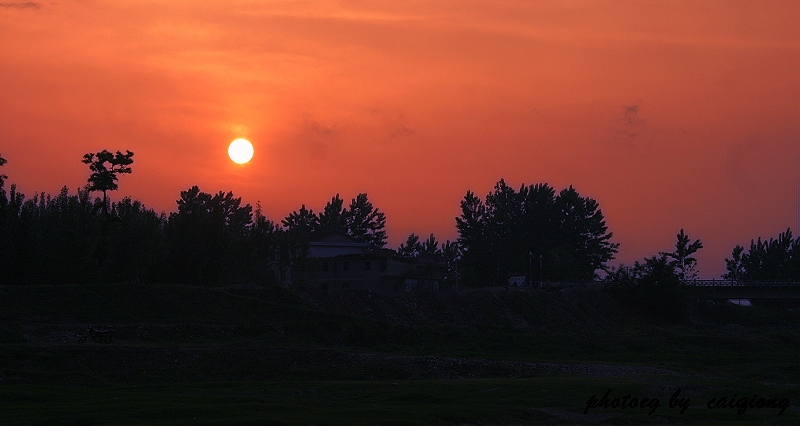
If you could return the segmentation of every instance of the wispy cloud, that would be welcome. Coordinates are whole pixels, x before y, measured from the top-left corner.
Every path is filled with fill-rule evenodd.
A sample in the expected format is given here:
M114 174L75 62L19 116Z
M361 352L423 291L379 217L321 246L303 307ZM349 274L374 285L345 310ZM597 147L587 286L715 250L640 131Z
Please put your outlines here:
M40 3L30 2L15 2L13 3L0 3L0 8L9 9L39 9L43 7Z
M611 131L617 135L621 135L624 142L630 143L634 143L645 130L646 122L643 118L639 117L639 111L641 103L641 98L631 105L622 105L623 115L612 124Z
M371 113L377 116L382 123L382 125L391 139L417 137L417 132L410 127L408 120L403 113L397 112L390 112L377 108L370 111Z
M335 136L340 132L338 128L335 124L329 126L321 124L321 123L309 115L307 113L304 117L303 127L308 130L316 134L324 136Z
M416 132L408 127L401 122L397 122L399 123L395 123L394 127L389 129L389 135L391 138L404 137L408 137L415 136Z

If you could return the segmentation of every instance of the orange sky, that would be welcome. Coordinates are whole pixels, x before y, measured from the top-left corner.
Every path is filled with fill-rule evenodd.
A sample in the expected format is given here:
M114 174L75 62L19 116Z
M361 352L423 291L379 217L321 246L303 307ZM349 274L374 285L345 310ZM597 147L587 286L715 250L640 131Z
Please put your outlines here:
M386 214L390 246L394 248L412 232L454 240L459 203L468 188L484 196L501 176L512 185L547 182L559 189L570 184L598 201L621 249L617 260L628 262L671 248L680 227L704 242L699 265L702 277L719 277L732 247L758 236L773 237L790 226L796 232L800 154L800 1L577 1L422 1L191 1L115 2L66 0L57 2L0 2L0 154L9 161L1 171L27 195L83 186L90 172L80 161L84 153L105 149L134 151L133 175L123 176L114 199L129 195L160 211L173 211L180 191L196 183L204 192L231 191L253 205L260 200L268 217L277 221L304 203L317 211L337 192L347 201L362 191ZM257 153L252 162L240 167L226 158L227 143L240 136L252 140Z

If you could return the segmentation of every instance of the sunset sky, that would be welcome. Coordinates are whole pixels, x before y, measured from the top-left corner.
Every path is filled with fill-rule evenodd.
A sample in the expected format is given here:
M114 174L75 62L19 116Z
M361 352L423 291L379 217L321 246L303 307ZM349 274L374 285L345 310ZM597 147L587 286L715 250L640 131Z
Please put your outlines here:
M122 177L114 201L128 195L159 211L172 212L180 192L196 184L205 192L230 191L254 206L259 200L268 218L277 221L304 204L318 212L336 192L348 201L362 191L386 214L390 248L396 248L412 231L424 237L433 231L440 241L456 238L455 222L460 202L468 188L483 197L501 177L514 187L545 181L559 190L569 185L598 201L621 252L614 264L636 260L672 248L679 229L704 242L698 266L702 277L719 277L733 246L757 237L774 237L789 226L797 235L800 153L800 1L405 1L84 1L0 2L0 153L9 163L0 170L30 198L36 192L57 193L64 184L74 193L90 175L82 154L108 149L134 151L133 173ZM247 165L236 165L227 156L227 144L242 136L255 145L255 157Z

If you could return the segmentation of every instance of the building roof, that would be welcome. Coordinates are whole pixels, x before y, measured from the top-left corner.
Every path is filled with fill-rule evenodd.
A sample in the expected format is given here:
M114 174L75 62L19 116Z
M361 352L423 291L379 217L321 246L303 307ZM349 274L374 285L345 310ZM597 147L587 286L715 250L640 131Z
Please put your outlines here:
M338 233L334 233L323 237L317 240L309 242L311 246L325 246L348 247L362 247L366 248L370 245L366 243L359 242L351 237L343 234Z

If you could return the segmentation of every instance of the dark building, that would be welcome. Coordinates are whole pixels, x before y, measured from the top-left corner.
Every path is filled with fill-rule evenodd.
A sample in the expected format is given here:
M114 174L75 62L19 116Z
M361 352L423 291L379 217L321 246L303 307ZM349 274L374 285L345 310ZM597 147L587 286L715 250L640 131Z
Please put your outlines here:
M334 234L310 243L309 256L302 275L298 277L297 284L301 287L314 288L326 291L335 291L351 289L364 289L385 292L438 291L446 270L446 264L442 261L428 259L398 256L394 250L388 249L370 250L368 244L360 243L345 235Z

